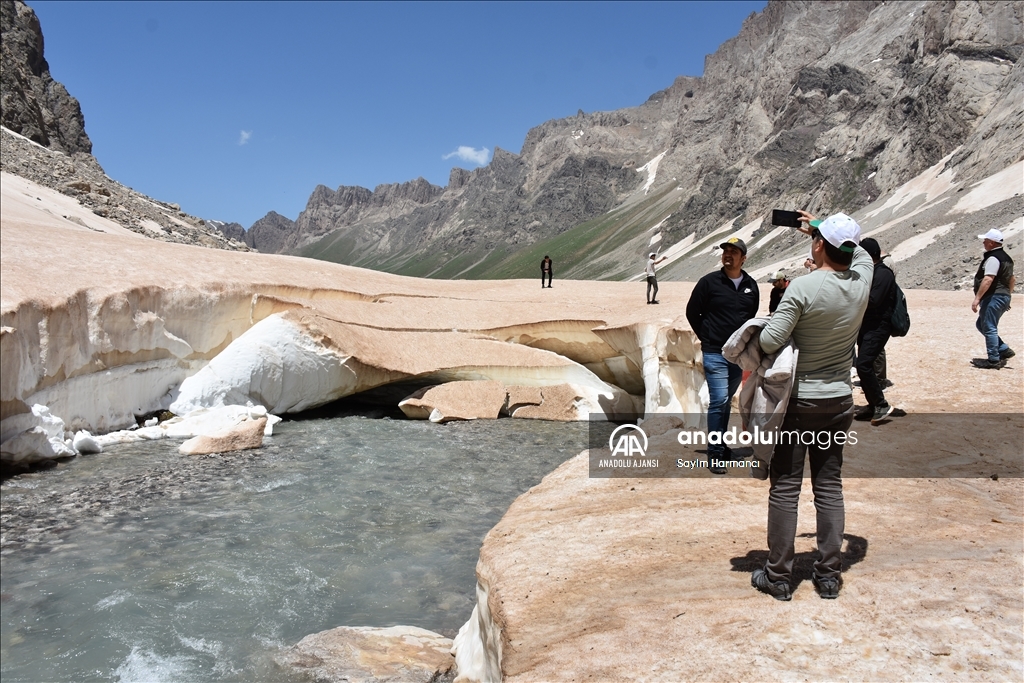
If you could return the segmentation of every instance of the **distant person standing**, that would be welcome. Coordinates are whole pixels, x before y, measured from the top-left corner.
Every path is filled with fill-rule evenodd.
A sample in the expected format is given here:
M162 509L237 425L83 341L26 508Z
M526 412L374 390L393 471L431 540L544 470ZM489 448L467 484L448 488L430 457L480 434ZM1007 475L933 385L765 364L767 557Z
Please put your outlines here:
M894 273L882 262L881 247L874 238L866 238L860 241L860 246L871 256L873 263L873 273L868 302L858 334L856 364L857 373L868 404L866 408L854 417L859 420L870 420L872 424L878 424L892 413L893 408L885 399L882 385L875 369L877 358L882 352L891 335L891 321L896 303L896 283Z
M647 285L647 304L657 304L661 303L657 299L658 286L655 266L666 260L667 256L656 260L657 254L653 252L649 254L645 269Z
M731 399L742 379L741 367L726 360L721 349L731 335L746 322L757 315L759 304L759 292L755 280L741 268L748 252L744 240L734 237L721 244L723 268L705 275L696 283L686 308L686 318L701 342L704 371L709 393L709 402L707 422L709 439L708 454L709 469L715 474L727 474L727 468L713 464L712 459L723 460L728 451L724 444L710 444L710 434L726 432L730 415Z
M770 314L775 312L781 299L790 283L789 279L785 275L783 271L776 271L770 275L769 280L772 284L772 289L770 293L769 310Z
M1010 308L1011 294L1016 282L1013 272L1013 260L1003 249L1003 236L1000 230L992 229L984 235L979 235L985 251L974 281L975 298L972 304L972 311L979 314L976 326L986 339L987 358L977 358L972 360L973 366L984 369L998 369L1003 367L1008 359L1016 354L998 335L998 324L1003 313Z
M545 288L545 276L547 279L547 287L550 288L553 274L553 263L549 255L545 255L541 263L541 274L542 288Z
M794 386L780 431L816 435L810 446L800 439L776 444L769 468L770 481L767 530L769 553L765 567L754 570L750 581L755 588L780 600L790 600L800 493L804 475L805 459L809 459L816 518L817 557L811 579L821 598L837 599L841 585L842 559L841 548L845 526L845 510L841 473L845 440L853 418L853 402L850 376L854 347L871 288L873 268L871 257L859 245L861 228L852 218L840 212L820 222L807 212L800 212L808 227L800 229L812 237L812 257L817 269L794 281L759 336L760 345L765 354L777 351L791 339L800 350Z
M877 377L883 390L891 387L895 384L887 378L887 362L885 349L883 348L877 357L874 366L874 370ZM885 266L895 275L897 275L897 267L891 255L883 251L881 255L881 263Z

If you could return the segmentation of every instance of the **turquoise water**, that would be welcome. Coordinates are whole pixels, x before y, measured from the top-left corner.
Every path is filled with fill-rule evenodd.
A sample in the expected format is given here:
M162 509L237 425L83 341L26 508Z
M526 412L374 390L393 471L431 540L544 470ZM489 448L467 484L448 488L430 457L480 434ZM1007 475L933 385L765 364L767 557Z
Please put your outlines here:
M439 425L424 422L349 417L283 423L261 449L231 456L180 457L173 441L118 446L102 454L75 459L53 470L12 478L1 486L3 515L0 671L4 681L254 681L290 679L271 659L275 653L309 634L342 625L367 626L415 625L453 636L473 609L474 571L481 539L518 495L585 446L586 425L504 419Z

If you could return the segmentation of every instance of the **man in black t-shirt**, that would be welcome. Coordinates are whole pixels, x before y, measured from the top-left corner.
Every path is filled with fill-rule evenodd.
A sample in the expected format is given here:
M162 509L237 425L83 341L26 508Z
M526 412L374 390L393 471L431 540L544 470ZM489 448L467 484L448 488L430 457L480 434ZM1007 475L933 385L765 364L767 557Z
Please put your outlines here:
M708 427L709 444L708 448L709 468L714 474L727 474L727 468L713 464L711 459L723 459L727 452L725 445L720 443L722 434L728 427L732 398L741 381L742 371L738 365L728 362L722 354L722 347L732 334L748 320L756 316L759 305L759 294L756 282L742 268L747 252L744 240L734 237L721 244L723 268L703 277L696 283L686 309L687 320L701 342L704 371L709 390ZM717 444L711 444L715 433L719 435Z

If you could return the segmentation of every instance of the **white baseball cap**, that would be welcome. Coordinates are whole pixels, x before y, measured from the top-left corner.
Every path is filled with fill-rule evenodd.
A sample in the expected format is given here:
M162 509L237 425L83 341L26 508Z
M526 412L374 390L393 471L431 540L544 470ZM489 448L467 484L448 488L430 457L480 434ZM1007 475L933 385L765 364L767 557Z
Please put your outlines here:
M990 229L987 233L983 235L979 235L978 238L984 240L989 240L994 242L1003 243L1004 239L1003 235L1001 231L997 229Z
M859 244L861 230L859 224L849 216L843 213L837 213L823 220L814 220L809 222L811 226L818 229L824 239L834 246L844 251L852 252L854 246Z

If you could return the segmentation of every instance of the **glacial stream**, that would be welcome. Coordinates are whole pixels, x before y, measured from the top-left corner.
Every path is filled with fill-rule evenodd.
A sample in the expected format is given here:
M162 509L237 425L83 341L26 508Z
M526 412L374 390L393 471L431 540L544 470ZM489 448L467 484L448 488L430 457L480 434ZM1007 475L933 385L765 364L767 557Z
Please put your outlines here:
M475 566L481 541L515 498L585 446L587 424L505 419L438 425L426 422L348 417L282 423L261 450L191 458L177 454L177 440L117 446L102 454L77 458L52 470L11 478L2 484L2 626L0 672L4 681L239 681L296 680L272 661L274 654L309 634L342 625L367 626L416 625L452 637L469 616L474 603Z

